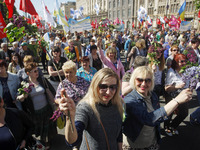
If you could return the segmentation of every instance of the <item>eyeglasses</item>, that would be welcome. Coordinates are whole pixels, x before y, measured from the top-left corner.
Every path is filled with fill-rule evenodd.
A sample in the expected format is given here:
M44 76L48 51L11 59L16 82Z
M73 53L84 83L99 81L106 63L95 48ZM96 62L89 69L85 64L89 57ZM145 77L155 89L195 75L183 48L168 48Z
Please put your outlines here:
M38 69L37 69L33 71L29 71L32 72L37 73L38 71Z
M107 90L108 88L112 91L117 90L117 85L115 84L111 85L103 84L99 84L99 89L102 90Z
M142 82L146 81L144 82L148 84L151 83L152 80L149 78L144 79L140 78L136 78L136 80L140 83L144 83Z
M171 51L174 51L175 53L175 51L179 52L179 50L177 49L175 49Z

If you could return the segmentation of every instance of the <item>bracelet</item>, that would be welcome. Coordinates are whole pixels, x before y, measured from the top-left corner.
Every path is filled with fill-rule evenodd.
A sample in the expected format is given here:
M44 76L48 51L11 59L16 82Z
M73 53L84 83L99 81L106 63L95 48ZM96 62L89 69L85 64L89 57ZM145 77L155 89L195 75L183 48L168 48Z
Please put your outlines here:
M177 100L173 99L179 106L180 104Z

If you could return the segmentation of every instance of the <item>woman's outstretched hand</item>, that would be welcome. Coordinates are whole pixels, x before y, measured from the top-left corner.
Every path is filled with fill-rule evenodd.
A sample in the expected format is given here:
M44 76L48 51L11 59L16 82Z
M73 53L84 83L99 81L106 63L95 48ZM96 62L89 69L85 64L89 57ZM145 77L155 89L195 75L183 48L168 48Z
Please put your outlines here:
M59 103L58 101L59 107L62 113L63 112L67 117L68 115L68 111L70 111L70 116L71 118L75 118L75 113L76 109L74 101L70 98L68 97L65 91L65 89L62 89L61 92L61 99L59 99Z

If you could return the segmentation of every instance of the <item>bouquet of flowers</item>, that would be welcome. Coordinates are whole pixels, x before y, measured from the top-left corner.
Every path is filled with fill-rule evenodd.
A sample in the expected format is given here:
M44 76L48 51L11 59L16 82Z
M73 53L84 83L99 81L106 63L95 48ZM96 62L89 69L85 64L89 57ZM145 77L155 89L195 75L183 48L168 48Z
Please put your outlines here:
M198 66L199 67L195 66L191 66L193 67L188 68L187 67L182 75L182 79L184 82L189 81L189 87L190 89L194 89L196 88L198 83L199 83L200 73L200 67Z
M30 88L35 86L31 83L29 83L22 81L21 84L22 87L18 89L18 91L20 95L23 94L24 95L29 93L33 90Z
M161 44L160 44L156 42L152 43L153 44L149 47L148 51L148 55L150 59L149 60L149 61L155 63L153 64L158 65L160 63L159 59L163 53L164 51L164 50Z
M68 59L70 60L74 60L75 54L76 53L71 53L68 48L67 50L66 48L65 52L67 56Z
M187 57L187 61L188 60L186 65L185 66L181 68L180 73L183 73L186 69L191 67L194 66L198 66L198 59L196 54L192 47L186 47L186 48L183 52L183 54Z

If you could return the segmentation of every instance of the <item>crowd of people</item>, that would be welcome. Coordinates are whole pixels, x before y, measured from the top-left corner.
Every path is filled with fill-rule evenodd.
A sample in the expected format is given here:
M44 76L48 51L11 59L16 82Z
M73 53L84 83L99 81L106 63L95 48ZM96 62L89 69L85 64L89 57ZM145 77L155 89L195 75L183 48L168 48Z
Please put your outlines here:
M198 65L200 62L200 52L198 48L200 43L199 34L194 30L190 30L186 32L174 31L167 29L163 30L157 29L148 31L147 29L129 30L122 32L116 30L106 29L102 31L96 30L72 33L68 32L66 36L60 31L56 31L52 30L49 34L50 41L47 49L41 50L37 47L38 37L29 37L25 36L20 42L15 42L9 47L8 43L1 43L0 60L0 149L8 149L12 150L24 148L28 145L28 140L33 135L40 137L40 141L44 144L46 149L50 148L54 138L57 133L56 122L50 119L55 109L49 97L53 95L56 108L60 110L65 116L65 137L67 145L75 149L88 150L86 149L102 150L106 149L111 150L122 150L123 146L123 133L127 139L129 145L129 149L140 150L158 150L161 138L160 135L160 123L164 122L164 129L167 136L179 135L178 128L180 124L188 115L188 103L192 98L193 91L189 88L189 83L182 80L182 72L179 71L186 65L189 60L185 53L188 49L194 52ZM198 109L190 115L190 124L195 125L200 125L200 110ZM149 49L156 45L160 50L156 57L151 57ZM166 105L160 108L159 99L161 95L165 99ZM13 125L14 120L16 125L20 129L24 128L23 132L16 131ZM198 100L200 102L200 88L196 88ZM48 79L44 77L43 73L47 73L49 77ZM37 66L41 61L43 69Z

